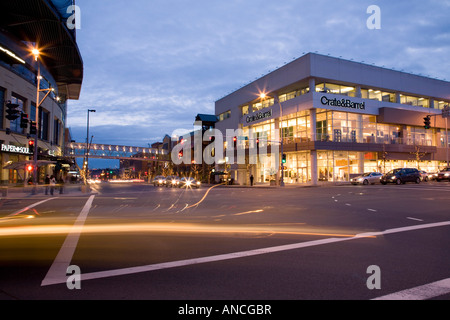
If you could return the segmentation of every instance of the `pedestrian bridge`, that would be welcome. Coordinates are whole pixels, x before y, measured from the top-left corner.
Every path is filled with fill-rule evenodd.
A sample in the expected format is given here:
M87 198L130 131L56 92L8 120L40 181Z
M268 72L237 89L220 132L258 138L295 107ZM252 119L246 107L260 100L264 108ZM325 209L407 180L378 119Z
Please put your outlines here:
M88 149L87 147L87 143L80 143L72 142L67 145L65 155L69 157L82 158L86 157L100 159L136 160L147 161L168 161L170 158L170 153L166 150L162 150L153 148L149 148L130 146L126 146L103 144L90 144Z

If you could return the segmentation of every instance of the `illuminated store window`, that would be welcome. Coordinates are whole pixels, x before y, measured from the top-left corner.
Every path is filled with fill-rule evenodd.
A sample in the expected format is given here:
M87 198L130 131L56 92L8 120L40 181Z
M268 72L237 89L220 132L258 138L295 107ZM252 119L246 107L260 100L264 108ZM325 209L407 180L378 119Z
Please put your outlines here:
M325 93L337 94L344 95L351 97L355 97L356 95L356 88L351 86L346 86L328 83L321 83L316 85L316 92Z
M241 115L244 116L249 114L249 107L247 104L246 106L242 106L241 109Z
M269 107L273 105L274 105L274 98L271 98L267 99L262 100L264 101L259 101L253 104L252 106L253 112L261 110Z
M229 111L231 110L227 111L219 115L219 121L222 121L227 119L231 117L231 111Z
M418 106L422 107L429 108L430 104L429 103L429 99L428 99L421 97L417 97L404 95L400 95L400 103L409 105L414 106Z
M437 106L438 107L436 108L441 110L445 108L443 107L450 105L450 102L442 101L437 101L439 102L435 102Z
M396 94L391 92L384 92L379 90L369 89L361 89L361 98L366 99L375 100L379 101L395 103L396 101Z
M299 89L283 94L282 93L279 97L279 101L282 102L290 100L302 95L307 94L309 91L309 87L304 88L300 89Z

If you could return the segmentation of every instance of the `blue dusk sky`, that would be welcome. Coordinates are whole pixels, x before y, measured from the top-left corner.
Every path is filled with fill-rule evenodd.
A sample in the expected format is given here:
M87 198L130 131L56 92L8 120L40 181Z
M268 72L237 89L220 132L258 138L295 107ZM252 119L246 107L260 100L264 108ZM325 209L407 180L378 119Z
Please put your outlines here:
M81 10L81 29L77 30L77 40L84 63L84 77L80 100L68 102L68 123L75 141L85 141L87 109L97 109L96 113L90 113L90 132L94 137L93 143L115 144L147 147L177 129L192 130L195 115L199 113L214 113L215 101L248 83L309 52L314 52L441 79L450 79L450 0L414 0L378 1L354 0L314 1L292 0L274 1L264 0L116 0L112 1L90 0L76 0ZM370 30L367 26L367 7L377 5L381 10L381 29Z

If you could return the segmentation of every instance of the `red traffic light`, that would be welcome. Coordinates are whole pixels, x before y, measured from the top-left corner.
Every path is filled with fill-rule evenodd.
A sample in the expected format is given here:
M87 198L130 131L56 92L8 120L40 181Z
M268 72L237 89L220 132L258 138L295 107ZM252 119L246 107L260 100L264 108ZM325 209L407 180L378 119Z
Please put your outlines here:
M28 142L29 146L34 146L34 142L35 144L34 140L29 140Z
M26 168L28 172L34 171L33 170L33 166L32 165L28 165Z

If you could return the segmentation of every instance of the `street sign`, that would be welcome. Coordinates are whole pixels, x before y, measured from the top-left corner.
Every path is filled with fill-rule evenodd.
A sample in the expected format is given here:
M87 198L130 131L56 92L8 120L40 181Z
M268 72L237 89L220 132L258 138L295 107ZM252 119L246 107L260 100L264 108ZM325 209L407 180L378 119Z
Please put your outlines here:
M446 105L442 111L442 117L445 118L450 118L450 106L448 105Z

